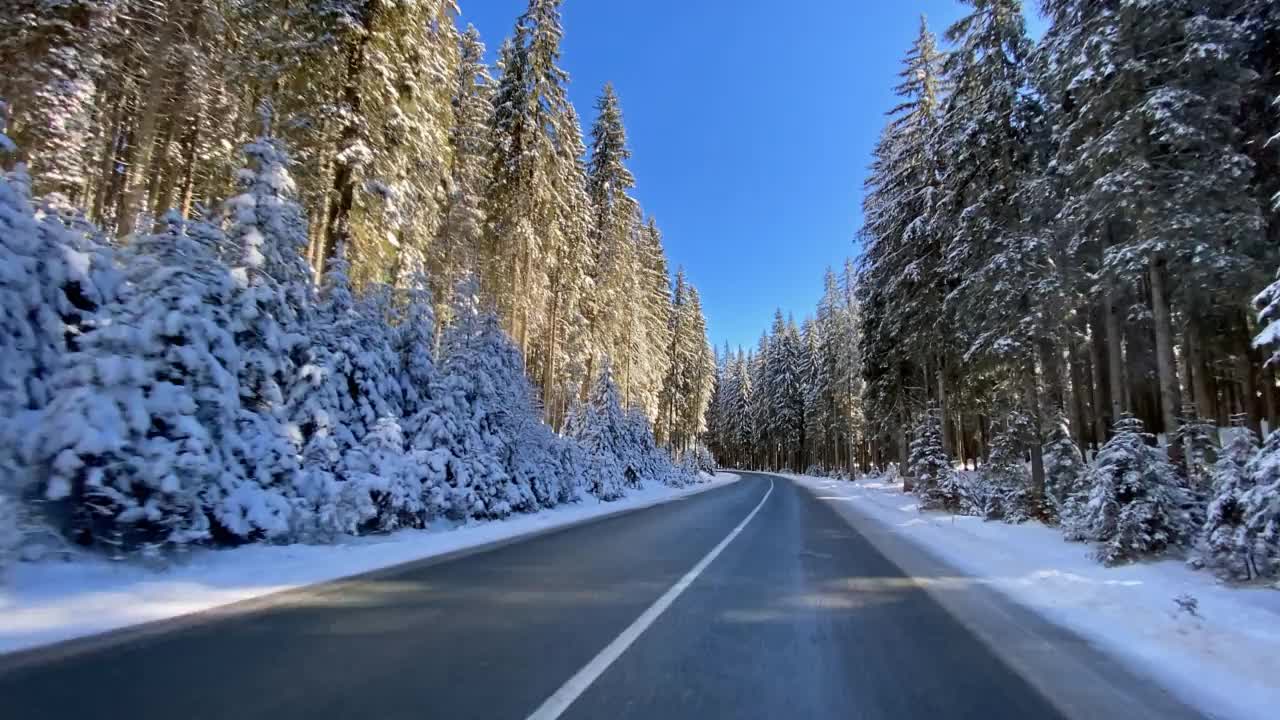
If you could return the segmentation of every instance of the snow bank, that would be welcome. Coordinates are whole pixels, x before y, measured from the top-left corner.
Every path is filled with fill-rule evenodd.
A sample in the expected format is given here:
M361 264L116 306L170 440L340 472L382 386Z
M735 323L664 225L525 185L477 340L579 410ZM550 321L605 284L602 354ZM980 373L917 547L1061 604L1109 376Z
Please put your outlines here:
M1090 546L1064 541L1060 530L1035 523L1011 525L971 517L919 512L914 496L903 494L901 485L875 481L849 482L789 475L824 501L850 504L854 509L886 525L967 574L973 575L1013 600L1070 629L1142 672L1149 674L1185 701L1218 718L1258 718L1272 715L1280 691L1280 593L1270 589L1230 587L1173 559L1107 568L1089 558ZM1195 615L1182 608L1176 599L1189 597L1199 603Z
M0 654L152 621L166 619L407 562L429 558L570 525L611 514L661 504L736 482L739 475L720 473L697 485L678 489L656 484L632 491L623 499L605 504L589 497L580 503L500 521L467 524L459 527L438 526L434 531L407 530L387 535L354 538L338 545L251 545L229 550L194 551L182 562L161 571L129 563L114 563L94 556L63 563L18 564L7 574L5 585L0 586Z

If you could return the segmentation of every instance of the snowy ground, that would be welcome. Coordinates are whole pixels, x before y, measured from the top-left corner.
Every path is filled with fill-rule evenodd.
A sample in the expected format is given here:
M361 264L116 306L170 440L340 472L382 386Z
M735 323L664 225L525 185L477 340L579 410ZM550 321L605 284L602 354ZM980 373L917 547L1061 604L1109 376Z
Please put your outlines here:
M980 579L1017 602L1070 629L1163 684L1182 699L1214 717L1255 718L1274 716L1276 699L1280 697L1280 591L1228 587L1174 559L1107 569L1090 558L1088 545L1064 542L1061 531L1035 523L1013 526L969 517L919 512L913 496L903 494L901 486L867 479L856 483L790 475L825 501L852 503L853 508L890 527L963 572ZM1175 598L1189 595L1198 601L1197 617L1181 609Z
M0 654L157 620L172 618L282 591L510 539L614 513L656 505L735 482L739 476L721 472L709 482L681 490L658 486L632 492L622 500L603 504L589 497L580 503L497 522L479 523L434 531L405 531L389 535L354 538L343 544L327 546L283 546L251 545L236 549L199 551L166 569L152 569L129 563L115 563L98 558L79 558L70 562L20 564L9 571L0 585Z

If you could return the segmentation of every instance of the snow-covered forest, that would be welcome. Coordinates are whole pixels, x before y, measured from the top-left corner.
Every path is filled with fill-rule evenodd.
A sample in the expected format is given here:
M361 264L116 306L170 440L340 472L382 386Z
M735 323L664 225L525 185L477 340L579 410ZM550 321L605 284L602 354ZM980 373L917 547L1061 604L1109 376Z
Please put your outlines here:
M637 203L619 98L604 86L588 134L565 93L569 78L559 64L560 0L531 0L490 68L478 32L458 29L454 0L15 0L0 15L0 542L0 557L36 533L116 552L202 544L328 540L338 536L535 511L589 495L608 501L646 483L686 484L712 463L699 442L715 373L698 293L682 271L671 277L658 224Z
M895 467L921 497L923 505L1015 521L1032 517L1060 523L1070 538L1096 542L1100 560L1117 562L1178 547L1232 579L1280 575L1280 432L1258 439L1280 419L1275 363L1280 357L1280 282L1268 286L1280 261L1280 7L1270 0L1042 1L1049 28L1037 42L1028 35L1019 0L967 0L967 14L937 39L924 21L902 67L897 100L880 137L865 188L860 260L838 276L830 271L817 313L799 325L779 314L755 350L722 352L709 417L709 445L725 464L848 474Z

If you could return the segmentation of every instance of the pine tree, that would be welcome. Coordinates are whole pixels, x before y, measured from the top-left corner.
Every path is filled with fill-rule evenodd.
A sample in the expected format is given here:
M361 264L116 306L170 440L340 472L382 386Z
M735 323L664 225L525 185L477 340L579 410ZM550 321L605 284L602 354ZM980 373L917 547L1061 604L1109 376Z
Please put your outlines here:
M1250 472L1250 463L1258 450L1258 438L1246 427L1234 427L1212 468L1212 491L1204 521L1199 531L1197 561L1225 578L1243 580L1252 579L1260 573L1248 533L1246 496L1255 487L1254 478Z
M1244 550L1251 554L1256 575L1271 578L1280 576L1280 468L1274 460L1280 455L1280 433L1271 432L1261 449L1249 460L1246 470L1251 486L1241 497L1245 522Z
M623 496L625 487L637 483L639 478L628 474L626 441L627 429L617 386L613 381L611 368L606 361L594 386L588 403L580 408L566 428L568 436L578 441L584 448L588 462L587 479L587 491L601 501L611 501Z
M1050 428L1045 445L1044 456L1046 483L1046 499L1049 511L1065 525L1069 524L1088 489L1087 467L1080 449L1073 440L1065 419L1059 416Z
M917 384L907 380L918 376L942 346L941 325L944 287L940 273L942 235L929 224L938 200L941 167L937 139L943 97L942 57L923 17L919 34L906 58L896 91L900 99L876 148L864 200L864 224L860 232L865 249L860 261L859 302L865 314L859 339L862 353L862 370L867 382L867 400L872 415L905 431L920 401ZM900 448L906 460L906 442Z
M915 480L914 491L920 499L920 509L931 510L943 509L953 511L959 507L959 495L950 458L946 455L942 445L941 420L932 408L924 416L916 431L911 447L909 472Z
M451 294L466 272L476 268L485 224L483 201L488 179L488 156L491 151L489 122L493 113L492 98L493 93L492 80L484 61L485 49L477 30L470 25L461 38L460 60L452 101L455 122L450 139L452 163L442 220L437 241L430 247L432 288L441 320L448 320L447 310L451 305Z
M484 255L484 285L521 352L528 358L546 288L545 276L541 271L557 237L558 216L554 183L564 172L559 166L562 157L557 151L556 136L568 104L565 88L567 74L558 66L562 33L559 0L530 0L527 10L517 21L514 38L500 52L502 74L494 95L493 150L491 157L491 183L484 210L488 219Z
M1090 540L1099 543L1097 557L1109 566L1161 553L1187 540L1190 529L1186 512L1187 494L1174 468L1161 450L1153 446L1140 421L1128 416L1114 427L1113 436L1099 452L1090 469L1091 488L1084 512Z

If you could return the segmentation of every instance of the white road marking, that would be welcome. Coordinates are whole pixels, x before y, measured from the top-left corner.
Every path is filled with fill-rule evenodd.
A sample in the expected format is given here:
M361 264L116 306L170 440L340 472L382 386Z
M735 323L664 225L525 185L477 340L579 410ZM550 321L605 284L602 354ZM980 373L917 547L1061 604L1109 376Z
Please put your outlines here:
M636 620L534 711L526 720L557 720L580 695L584 692L624 653L699 576L745 528L762 508L775 487L771 478L770 487L756 507L715 547L675 584L642 613Z

